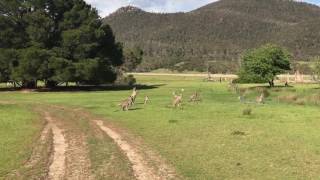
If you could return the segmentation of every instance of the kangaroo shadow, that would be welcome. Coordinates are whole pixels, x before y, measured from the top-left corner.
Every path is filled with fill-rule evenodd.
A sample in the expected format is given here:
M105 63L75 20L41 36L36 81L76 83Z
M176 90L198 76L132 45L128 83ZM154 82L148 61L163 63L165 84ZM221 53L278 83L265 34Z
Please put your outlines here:
M133 111L142 110L144 108L130 108L129 111Z

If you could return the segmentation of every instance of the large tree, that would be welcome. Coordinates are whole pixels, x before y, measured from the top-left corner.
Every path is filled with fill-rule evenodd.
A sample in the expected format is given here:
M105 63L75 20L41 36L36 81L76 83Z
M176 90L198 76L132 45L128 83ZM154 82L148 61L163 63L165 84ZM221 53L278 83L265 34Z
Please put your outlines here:
M27 87L33 87L38 80L44 81L47 86L53 86L63 82L75 82L85 84L100 84L112 82L116 79L115 67L119 66L123 63L122 50L121 44L117 43L111 29L108 25L104 25L96 10L82 0L0 0L0 54L1 52L0 64L3 65L0 69L1 81L6 81L10 80L20 82Z
M291 56L289 52L282 48L276 45L268 44L256 49L250 50L244 54L239 75L239 81L247 83L264 83L268 82L271 87L273 87L275 78L277 74L283 73L287 70L290 70L290 60Z
M126 48L124 52L124 64L122 65L122 69L127 72L131 72L135 70L139 64L141 64L143 57L143 50L141 48L137 47L134 47L130 49L128 48Z

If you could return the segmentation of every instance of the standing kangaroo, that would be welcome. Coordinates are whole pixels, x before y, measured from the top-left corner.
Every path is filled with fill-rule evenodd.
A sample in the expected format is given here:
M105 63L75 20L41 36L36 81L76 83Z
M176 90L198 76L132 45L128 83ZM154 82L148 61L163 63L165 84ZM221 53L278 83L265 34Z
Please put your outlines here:
M144 105L146 105L149 101L149 97L147 96L145 96Z
M176 95L175 92L173 94L174 96L172 104L174 108L179 107L181 107L183 97L182 92L180 95Z
M138 92L136 89L136 86L135 88L134 86L133 91L130 97L132 98L132 104L134 104L137 96Z
M264 102L264 94L262 93L261 95L256 98L256 102L259 104L263 104Z

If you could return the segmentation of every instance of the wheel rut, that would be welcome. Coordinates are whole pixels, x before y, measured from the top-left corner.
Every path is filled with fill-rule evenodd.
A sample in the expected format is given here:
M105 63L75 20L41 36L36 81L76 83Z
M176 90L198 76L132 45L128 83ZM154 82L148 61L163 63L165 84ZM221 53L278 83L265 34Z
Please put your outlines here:
M145 153L141 153L139 149L135 147L136 146L125 140L125 139L122 135L110 128L104 125L103 121L101 120L94 120L94 121L100 128L102 130L111 138L126 155L129 160L132 164L132 168L134 172L135 177L139 180L151 180L174 179L180 179L171 168L170 170L167 165L162 163L160 165L158 161L158 163L157 168L150 166L149 162L151 159L151 161L155 160L155 156L151 157L146 157L146 151ZM156 163L155 161L152 163Z
M47 111L45 114L45 119L46 119L48 123L48 127L51 128L53 136L53 153L52 162L49 167L48 179L53 180L59 180L64 179L65 175L66 163L66 156L67 144L64 136L61 129L58 127L51 117Z

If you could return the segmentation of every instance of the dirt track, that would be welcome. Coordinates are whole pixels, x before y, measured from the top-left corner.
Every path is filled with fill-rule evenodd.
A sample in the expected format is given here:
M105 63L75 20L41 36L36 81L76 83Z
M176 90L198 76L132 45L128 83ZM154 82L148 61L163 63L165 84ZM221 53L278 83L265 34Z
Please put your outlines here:
M64 135L62 134L62 130L58 127L52 119L50 115L46 111L45 115L46 121L47 119L48 124L47 126L52 130L53 136L53 159L51 164L49 168L49 179L54 180L59 180L64 178L65 174L65 168L66 152L67 146Z
M153 169L147 166L146 161L130 144L121 137L121 135L111 129L107 127L103 124L103 121L95 121L98 126L107 134L111 137L124 153L125 153L132 164L132 167L135 175L138 180L140 180L161 179L161 177L157 176L153 171Z
M165 179L180 179L173 168L172 168L158 155L145 146L140 139L135 139L134 136L120 128L120 129L108 123L103 123L106 121L96 117L90 113L82 109L69 109L58 106L51 106L43 109L41 111L47 123L39 140L44 141L48 138L48 134L52 133L51 142L52 150L49 156L47 175L46 179L58 180L63 179L98 179L127 179L150 180ZM111 158L110 161L104 162L97 167L93 167L93 163L89 157L90 152L88 142L88 137L93 136L98 137L103 139L99 131L106 134L109 138L113 140L115 145L127 160L127 161L131 166L132 172L132 176L124 174L120 175L114 172L110 174L104 172L117 167L117 164L113 164L112 159L117 158L115 153ZM84 132L80 127L83 122L86 122L85 126L89 131ZM101 171L100 175L96 174ZM80 118L83 121L79 122Z

